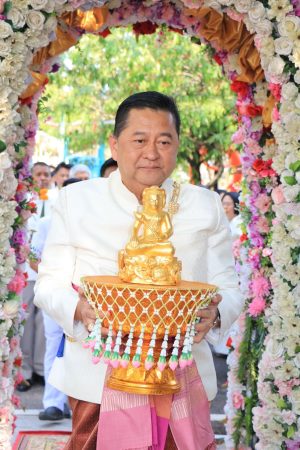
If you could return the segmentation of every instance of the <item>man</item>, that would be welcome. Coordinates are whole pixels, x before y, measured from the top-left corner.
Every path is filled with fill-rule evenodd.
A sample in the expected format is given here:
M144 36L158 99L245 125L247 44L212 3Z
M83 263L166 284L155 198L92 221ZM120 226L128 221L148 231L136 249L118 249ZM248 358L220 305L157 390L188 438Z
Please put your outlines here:
M63 185L64 181L68 179L69 177L69 173L72 166L72 165L61 162L56 167L52 173L52 181L57 188L60 189Z
M112 158L108 158L102 165L100 171L100 177L106 178L110 176L110 174L116 170L117 170L118 166L117 161L116 161Z
M17 389L22 392L29 390L35 382L43 384L43 380L44 370L43 363L45 348L45 340L42 314L40 309L34 306L33 301L34 294L33 290L37 275L27 263L26 268L28 276L28 283L23 293L23 302L26 303L28 316L24 328L24 332L21 341L21 347L23 354L23 358L22 373L25 380L18 385ZM32 168L32 176L34 185L36 190L31 199L36 203L37 212L30 217L27 224L28 237L30 243L33 236L37 231L39 222L42 217L50 216L54 200L51 196L49 189L51 178L49 166L43 162L36 162Z
M163 186L169 202L172 194L172 181L168 178L175 167L179 143L180 121L178 110L171 98L156 92L146 92L132 95L121 103L117 111L114 132L109 141L113 159L117 161L119 169L110 175L107 179L99 178L63 190L57 203L52 225L40 268L35 301L40 306L62 326L67 336L63 357L56 359L49 381L69 395L73 414L73 434L66 449L91 450L95 448L101 398L105 376L106 366L102 361L97 365L91 364L91 355L82 345L81 341L88 336L88 330L95 321L95 315L81 291L77 294L70 284L79 285L83 275L116 275L118 271L117 254L127 243L133 225L134 215L141 201L144 188L154 185ZM207 404L204 421L209 421L208 400L212 400L216 393L216 377L211 353L207 340L215 344L240 313L242 304L234 271L230 242L229 227L218 195L205 189L190 185L180 187L179 210L173 217L174 233L171 240L176 250L176 257L183 262L182 279L208 282L220 286L220 295L216 296L211 306L199 313L201 321L197 326L193 353L204 385L203 398ZM118 436L118 423L113 423L111 436L121 441L110 449L130 449L128 432ZM166 449L176 449L172 434L168 433ZM209 441L201 449L214 447L210 428L206 434ZM183 447L180 442L176 442L179 449L199 450L198 444ZM146 442L133 448L152 448L155 442ZM202 428L192 423L192 428L198 436ZM136 429L137 436L143 441L143 433ZM100 425L98 433L108 433ZM190 419L199 422L199 416Z

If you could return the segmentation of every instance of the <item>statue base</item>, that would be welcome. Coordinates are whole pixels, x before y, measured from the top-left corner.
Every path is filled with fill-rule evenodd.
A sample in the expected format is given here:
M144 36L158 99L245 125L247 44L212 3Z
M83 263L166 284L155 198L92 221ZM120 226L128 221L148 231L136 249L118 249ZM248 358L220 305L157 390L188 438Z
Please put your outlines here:
M110 388L130 393L149 395L161 395L174 394L180 391L180 385L177 381L174 372L167 366L161 373L156 366L147 371L143 366L136 368L129 364L127 368L120 367L112 370L106 385Z

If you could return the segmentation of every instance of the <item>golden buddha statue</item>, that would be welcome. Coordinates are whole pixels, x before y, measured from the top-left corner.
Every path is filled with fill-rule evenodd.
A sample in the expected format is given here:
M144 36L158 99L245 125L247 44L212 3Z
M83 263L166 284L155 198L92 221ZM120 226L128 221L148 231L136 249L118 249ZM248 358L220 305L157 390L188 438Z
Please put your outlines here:
M164 190L156 186L152 186L143 190L142 201L143 208L141 212L136 212L132 235L130 240L125 249L119 252L119 277L124 281L142 284L173 285L177 284L180 280L181 263L174 256L175 250L171 242L168 240L173 233L173 228L169 214L164 209L166 202L166 195Z

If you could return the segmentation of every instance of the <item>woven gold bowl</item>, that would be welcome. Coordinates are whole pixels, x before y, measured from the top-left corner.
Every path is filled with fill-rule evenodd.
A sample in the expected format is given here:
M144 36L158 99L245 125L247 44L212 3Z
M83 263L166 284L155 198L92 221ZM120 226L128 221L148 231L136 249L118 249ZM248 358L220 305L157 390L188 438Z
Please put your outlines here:
M133 338L129 364L126 368L118 367L113 369L108 383L109 387L129 392L152 394L163 394L177 392L180 388L176 380L174 372L167 364L163 371L157 369L158 356L167 332L167 341L168 345L167 356L171 355L174 338L180 333L182 337L195 321L198 310L205 308L209 305L217 290L216 286L199 282L181 281L177 286L164 286L133 284L122 282L118 277L108 276L89 276L81 278L82 284L89 302L97 313L103 315L102 326L112 329L115 334L122 334L121 353L126 345L126 339L131 331ZM145 362L154 331L156 341L153 350L155 365L148 371ZM143 341L141 356L141 366L135 368L132 360L132 356L142 335Z

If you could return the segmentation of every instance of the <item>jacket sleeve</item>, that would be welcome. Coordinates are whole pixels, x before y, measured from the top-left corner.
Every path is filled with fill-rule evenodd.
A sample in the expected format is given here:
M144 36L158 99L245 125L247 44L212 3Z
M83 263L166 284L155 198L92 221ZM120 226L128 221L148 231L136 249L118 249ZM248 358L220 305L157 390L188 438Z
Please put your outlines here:
M60 193L57 201L53 210L53 214L49 231L39 267L38 278L35 285L35 295L34 304L42 309L55 321L62 327L66 334L79 340L84 339L88 334L84 326L81 322L74 322L74 316L78 300L78 295L72 286L72 280L76 262L76 248L71 244L70 233L70 228L68 220L67 189L63 189Z
M206 336L207 340L214 345L220 342L233 323L238 317L242 310L244 303L239 289L237 276L235 271L232 247L232 241L229 224L223 209L219 195L215 193L215 204L217 212L217 224L215 230L211 232L208 238L208 251L207 255L208 273L208 282L219 286L219 292L222 297L222 300L219 305L219 309L221 318L221 327L210 330Z

